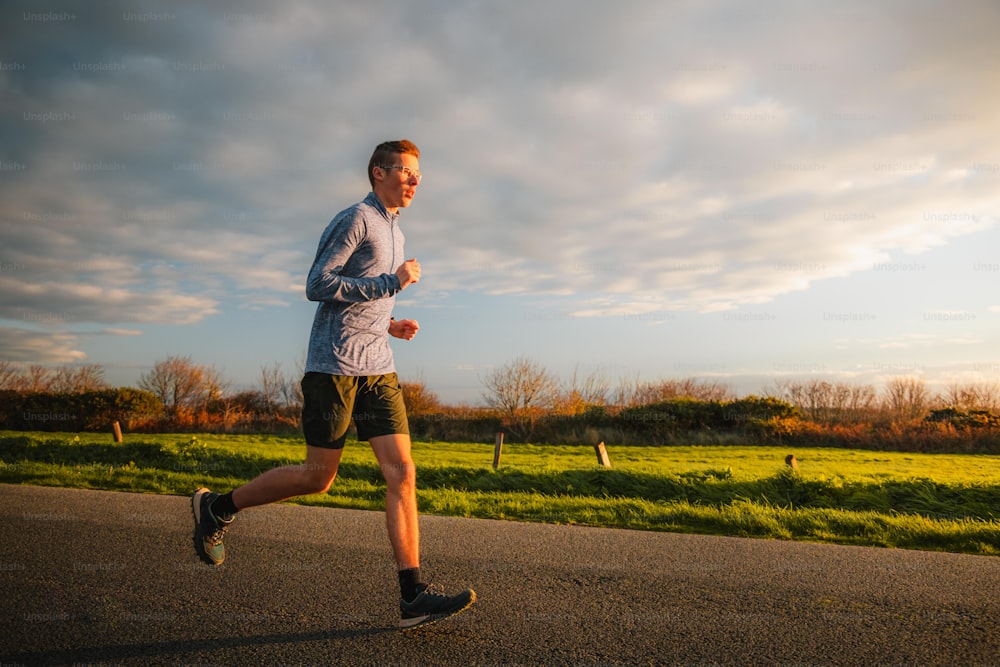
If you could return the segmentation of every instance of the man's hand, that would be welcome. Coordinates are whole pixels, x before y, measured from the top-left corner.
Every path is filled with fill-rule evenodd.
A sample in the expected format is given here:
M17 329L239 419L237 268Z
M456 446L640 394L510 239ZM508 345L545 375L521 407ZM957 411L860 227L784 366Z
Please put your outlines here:
M415 336L419 328L417 321L413 320L391 320L388 331L392 336L406 340L412 340Z
M395 274L399 280L402 289L405 289L410 284L418 282L420 278L421 272L420 266L416 259L411 259L406 261L396 270Z

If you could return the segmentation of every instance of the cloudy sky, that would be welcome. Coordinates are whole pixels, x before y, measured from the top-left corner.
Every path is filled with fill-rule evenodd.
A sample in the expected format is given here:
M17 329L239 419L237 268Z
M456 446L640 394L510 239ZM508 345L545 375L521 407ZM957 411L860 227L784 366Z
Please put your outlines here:
M895 375L920 375L930 384L1000 379L1000 103L1000 6L992 0L869 0L854 2L459 0L351 3L301 0L289 2L6 2L0 12L0 359L42 364L100 363L112 384L131 384L156 361L175 354L215 366L236 387L253 386L262 366L278 362L290 373L301 365L314 306L304 298L304 281L322 229L337 212L368 194L365 166L375 143L405 137L420 145L424 179L402 221L409 255L421 261L424 278L398 298L396 316L418 319L422 332L394 349L402 379L421 380L447 402L480 402L484 373L521 355L562 376L599 371L609 380L699 377L729 383L738 394L759 391L775 378L813 377L875 385Z

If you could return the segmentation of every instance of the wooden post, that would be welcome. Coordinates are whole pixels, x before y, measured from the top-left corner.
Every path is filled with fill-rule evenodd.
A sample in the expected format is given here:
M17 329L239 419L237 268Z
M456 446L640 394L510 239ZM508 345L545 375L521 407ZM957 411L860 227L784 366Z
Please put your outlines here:
M502 448L503 442L504 434L501 430L501 432L497 432L496 437L494 456L493 463L493 469L496 470L498 469L500 462Z
M114 442L120 444L123 442L123 438L121 429L119 421L115 421L112 425L114 437Z
M597 453L598 463L604 467L608 468L612 468L604 442L602 441L594 446L596 453Z

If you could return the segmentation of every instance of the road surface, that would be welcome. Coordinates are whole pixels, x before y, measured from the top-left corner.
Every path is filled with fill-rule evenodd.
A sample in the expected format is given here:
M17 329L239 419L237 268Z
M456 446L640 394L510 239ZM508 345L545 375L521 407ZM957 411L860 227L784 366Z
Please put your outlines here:
M194 555L189 498L0 485L0 665L617 665L723 664L742 665L1000 665L1000 559L993 557L423 516L423 573L448 589L474 586L480 602L460 616L412 633L398 632L398 589L382 513L280 505L244 511L227 537L228 562L214 569Z

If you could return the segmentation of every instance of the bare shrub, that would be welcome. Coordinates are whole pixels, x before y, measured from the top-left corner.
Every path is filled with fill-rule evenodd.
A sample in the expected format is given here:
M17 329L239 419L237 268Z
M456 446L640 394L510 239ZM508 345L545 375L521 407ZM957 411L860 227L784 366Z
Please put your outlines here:
M25 391L28 382L27 377L19 365L11 361L0 360L0 390L7 390L21 392Z
M404 403L406 406L408 416L422 416L437 413L441 411L441 404L437 394L427 388L425 384L421 381L415 382L401 382Z
M640 382L637 375L633 380L623 380L615 392L615 404L624 407L632 407L652 404L678 398L688 398L701 401L722 401L733 397L730 387L720 382L694 378L661 380L656 382Z
M99 390L109 388L108 384L104 379L104 368L98 364L87 364L78 366L68 365L55 369L52 374L48 390L57 393L69 393L73 394Z
M865 422L875 418L879 409L878 396L876 389L870 385L856 385L819 379L811 379L806 381L778 380L766 391L766 395L786 401L798 408L804 417L812 421L838 424Z
M991 382L983 382L962 384L952 383L948 385L942 398L947 405L964 411L979 410L985 410L991 412L997 412L1000 407L1000 382L995 381Z
M206 409L210 401L222 397L223 384L218 373L214 368L194 363L190 357L182 357L170 356L165 360L157 362L149 372L141 375L138 384L140 388L150 392L160 399L168 413L174 417Z
M535 421L546 412L553 409L557 401L559 388L558 381L544 366L525 357L519 357L505 365L490 371L482 381L486 390L482 397L490 407L498 410L513 429L520 431L522 435L529 435L533 429Z
M884 408L895 419L905 421L918 419L924 416L930 406L931 397L922 378L910 376L891 377L886 383L885 388Z
M578 366L574 371L569 381L563 386L556 401L556 412L566 415L574 415L581 414L590 408L607 404L610 386L602 369L593 371L584 377L580 376Z

